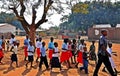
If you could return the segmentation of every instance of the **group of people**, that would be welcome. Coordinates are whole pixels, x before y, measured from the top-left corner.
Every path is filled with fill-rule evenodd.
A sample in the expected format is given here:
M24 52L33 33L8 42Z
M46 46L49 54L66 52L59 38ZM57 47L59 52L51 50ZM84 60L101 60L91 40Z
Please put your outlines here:
M75 64L75 67L78 68L78 63L82 64L84 65L80 67L80 71L82 71L84 69L86 74L88 74L88 59L90 60L94 60L96 65L95 70L93 76L98 76L98 72L100 67L103 62L105 66L109 72L112 76L117 76L117 71L115 67L115 65L111 57L112 53L112 44L111 42L107 42L106 35L107 37L107 32L106 30L102 30L101 32L102 36L100 38L98 44L99 42L98 49L98 58L95 51L95 48L96 50L94 43L95 45L95 41L92 41L92 43L88 52L86 44L87 45L84 41L84 39L80 39L80 36L77 41L76 39L71 40L67 38L63 40L63 42L61 50L58 49L58 45L60 45L56 42L54 42L54 38L52 37L51 36L50 41L48 45L48 48L46 48L46 44L42 39L41 37L36 38L36 42L34 46L33 43L33 41L32 43L27 35L26 38L24 41L24 57L25 55L24 61L26 61L26 62L25 66L28 67L28 64L31 63L31 67L33 67L34 55L35 52L37 54L36 63L38 63L39 62L39 70L43 69L42 68L43 62L45 65L46 69L51 69L52 71L52 68L60 68L60 70L62 70L62 66L61 68L62 63L66 63L66 66L68 66L68 68L72 68L71 64ZM11 66L14 61L16 62L16 66L18 66L18 59L17 57L18 45L17 43L14 35L11 35L11 39L6 43L10 43L11 46L10 51L12 51L13 52L11 56ZM2 63L1 61L4 55L2 51L5 48L1 45L3 45L3 41L4 40L0 39L0 63ZM48 56L46 52L46 51L48 50ZM105 68L103 68L103 71L105 71ZM10 47L7 47L7 51L9 48ZM108 50L107 48L108 45ZM49 62L48 60L49 57ZM114 55L116 55L115 53ZM60 54L60 58L59 56ZM40 60L40 62L38 61Z

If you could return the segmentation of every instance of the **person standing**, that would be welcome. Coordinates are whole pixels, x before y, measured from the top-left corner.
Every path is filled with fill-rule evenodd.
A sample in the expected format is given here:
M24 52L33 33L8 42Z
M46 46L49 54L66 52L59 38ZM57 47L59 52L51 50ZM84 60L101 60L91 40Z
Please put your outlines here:
M101 32L102 36L100 36L98 50L98 62L96 66L94 71L93 76L98 76L98 72L100 68L102 63L104 63L105 66L111 75L112 76L117 76L114 72L111 66L111 64L109 60L110 55L111 56L107 51L107 37L106 39L107 34L107 30L103 29Z
M34 67L32 66L34 59L33 54L34 56L35 49L32 42L30 40L29 44L31 45L29 45L27 50L28 54L28 60L26 64L26 68L29 62L30 64L31 62L31 67Z
M17 45L16 41L13 42L14 45L12 51L13 52L11 56L11 64L10 64L12 67L12 63L15 62L16 62L16 67L18 67L18 63L17 52L18 52Z
M28 36L29 35L26 35L26 39L24 41L24 54L25 56L24 61L26 61L26 59L28 56L27 48L28 48L30 40Z
M42 68L42 67L43 61L47 70L49 69L47 58L46 53L47 49L45 47L45 42L42 42L41 53L41 57L39 65L39 70L43 69Z
M2 64L2 62L1 62L4 56L2 48L2 39L0 39L0 64Z
M42 39L41 37L37 39L36 44L36 51L37 55L36 62L38 62L39 57L40 59L41 54L40 50L42 46L42 41L41 43Z
M9 41L11 46L10 51L12 51L14 45L13 42L16 41L15 36L14 34L11 34L11 38L10 41Z

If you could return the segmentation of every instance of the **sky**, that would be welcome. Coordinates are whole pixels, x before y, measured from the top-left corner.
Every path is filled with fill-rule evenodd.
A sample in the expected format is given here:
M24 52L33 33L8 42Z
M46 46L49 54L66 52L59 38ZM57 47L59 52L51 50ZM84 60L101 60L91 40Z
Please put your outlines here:
M48 21L48 22L42 24L41 27L44 28L48 29L49 28L52 26L59 26L60 22L61 24L60 18L62 18L62 15L61 14L58 14L56 13L52 15L53 16L47 17ZM36 23L39 19L40 19L42 15L40 14L42 10L42 6L41 8L39 8L37 12L38 12L37 15ZM28 23L31 23L32 20L30 19L33 17L26 15L25 16L25 17ZM66 11L63 15L69 15L67 14L71 13L69 9L68 11L66 8ZM83 1L90 1L88 0L80 0ZM115 0L112 0L113 3ZM120 0L116 0L119 1L120 1ZM1 9L0 11L2 11ZM62 0L62 1L63 1L64 0ZM51 22L53 23L50 23Z

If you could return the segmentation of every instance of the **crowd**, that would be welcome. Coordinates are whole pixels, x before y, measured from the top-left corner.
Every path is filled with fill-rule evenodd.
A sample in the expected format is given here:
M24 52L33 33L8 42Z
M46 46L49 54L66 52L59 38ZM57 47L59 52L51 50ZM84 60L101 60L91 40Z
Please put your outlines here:
M107 42L106 35L107 37L107 32L106 30L102 30L101 32L102 36L100 38L98 44L99 42L98 49L98 53L96 56L96 52L95 50L96 48L94 44L95 44L95 41L92 41L92 43L88 51L87 45L84 41L86 40L80 38L71 40L67 38L63 40L63 42L61 50L58 49L59 44L56 42L54 42L54 38L52 37L51 36L50 41L48 45L48 48L46 48L46 44L43 40L42 42L42 37L38 37L37 36L35 45L34 47L32 40L31 42L29 38L26 34L26 39L24 39L24 61L26 61L26 62L25 66L28 67L29 62L31 65L32 68L33 66L34 56L35 52L37 56L36 60L36 63L39 63L39 70L43 69L42 68L43 63L44 63L47 70L54 68L60 68L60 71L63 71L63 67L61 65L64 63L66 63L66 65L68 68L69 69L74 67L70 65L73 64L74 64L77 69L79 67L78 64L83 64L83 66L80 66L80 71L84 70L86 75L87 73L88 75L88 68L89 60L91 60L95 61L96 66L95 69L93 76L98 76L98 74L97 74L102 63L104 63L105 66L109 72L112 76L117 76L117 71L114 63L112 59L112 44L111 42ZM19 43L17 42L16 41L15 37L12 33L11 38L11 39L7 41L5 41L4 37L2 36L0 40L0 62L2 65L2 59L4 56L3 50L4 52L5 50L5 44L6 42L7 49L7 51L11 51L12 52L11 59L11 64L10 64L12 67L12 63L15 62L16 62L16 67L18 67L18 59L17 55ZM105 68L103 68L103 71L106 72ZM47 51L49 52L47 56L46 50ZM48 60L49 57L49 62ZM114 55L116 55L115 53ZM98 58L97 56L98 54Z

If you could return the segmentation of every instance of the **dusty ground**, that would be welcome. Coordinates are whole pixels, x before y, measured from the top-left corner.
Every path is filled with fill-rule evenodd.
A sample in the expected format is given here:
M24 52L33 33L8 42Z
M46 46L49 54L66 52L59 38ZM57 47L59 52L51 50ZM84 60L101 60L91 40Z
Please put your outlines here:
M23 50L19 50L18 55L19 68L18 66L17 68L15 64L13 64L13 67L10 67L10 58L11 52L5 52L4 55L5 53L3 60L2 59L3 63L4 64L0 64L0 76L92 76L93 74L93 70L94 72L95 65L93 61L89 61L90 65L89 63L89 73L88 75L84 74L84 71L80 72L79 69L75 68L73 64L72 67L73 67L72 69L68 69L64 66L62 64L64 71L62 72L60 72L59 69L53 69L52 73L51 71L49 71L45 70L45 66L43 66L42 71L39 71L38 68L38 63L37 65L35 61L34 64L34 68L29 68L31 67L26 68L25 65L24 58L24 54ZM120 58L119 60L120 56L120 44L115 44L114 42L113 47L113 51L117 52L118 57L117 55L117 57L113 56L116 66L117 70L119 70L120 72ZM103 66L103 64L99 71L99 76L111 76L107 73L105 73L101 71L101 70ZM24 37L16 37L19 41L20 39L20 46L24 45L23 44L23 41ZM55 41L59 43L59 49L61 48L62 40L60 40L56 39ZM88 50L90 46L90 44L91 43L86 41L87 45ZM50 41L47 39L42 40L46 42L46 44ZM36 52L34 57L36 58ZM79 68L81 65L82 64L79 64ZM97 42L95 45L97 46Z

